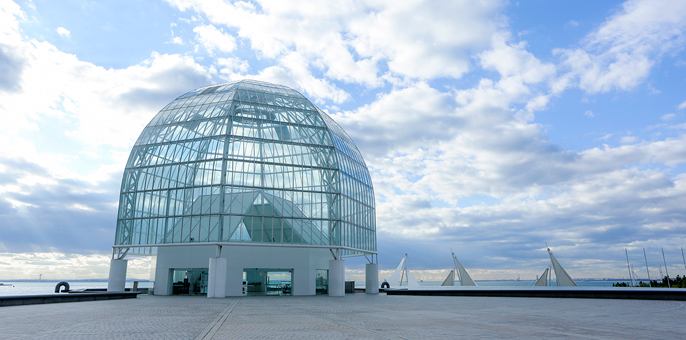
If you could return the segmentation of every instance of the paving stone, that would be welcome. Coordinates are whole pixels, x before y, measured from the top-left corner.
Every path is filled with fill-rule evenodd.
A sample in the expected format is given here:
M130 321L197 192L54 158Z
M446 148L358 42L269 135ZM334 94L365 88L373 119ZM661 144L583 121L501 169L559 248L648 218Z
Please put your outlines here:
M252 297L217 299L175 296L165 297L144 295L134 299L4 307L0 308L0 338L5 339L197 339L233 339L238 338L257 339L403 339L448 338L484 339L499 338L578 338L601 339L630 338L681 338L685 332L686 302L674 301L563 299L529 298L400 296L350 294L344 297L313 296L309 297Z

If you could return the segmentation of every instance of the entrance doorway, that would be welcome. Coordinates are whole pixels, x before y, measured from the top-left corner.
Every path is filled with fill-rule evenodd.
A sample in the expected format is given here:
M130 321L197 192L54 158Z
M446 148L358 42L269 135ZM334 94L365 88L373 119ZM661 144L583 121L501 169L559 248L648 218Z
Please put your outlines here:
M171 284L170 295L207 295L208 268L172 268L170 270Z
M243 275L243 295L250 296L269 295L288 296L292 295L292 281L293 269L253 268L244 268Z
M316 280L315 284L316 290L316 294L319 295L324 294L328 294L328 270L323 269L319 269L317 270L316 271Z

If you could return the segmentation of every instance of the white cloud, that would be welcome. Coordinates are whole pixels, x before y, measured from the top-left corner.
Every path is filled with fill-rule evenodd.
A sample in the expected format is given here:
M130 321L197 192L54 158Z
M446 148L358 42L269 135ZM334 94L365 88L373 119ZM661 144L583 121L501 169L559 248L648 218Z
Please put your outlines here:
M619 11L602 24L599 28L585 37L582 48L573 49L557 49L552 52L562 58L562 67L569 72L563 77L567 82L572 81L588 93L603 93L612 90L631 90L646 78L654 65L664 53L682 48L686 39L684 35L686 28L686 3L681 1L659 0L631 0L624 3Z
M205 48L206 51L211 55L213 55L215 50L226 53L233 51L236 47L235 37L221 30L210 24L211 25L203 25L195 27L192 31L196 33L196 41Z
M483 52L479 56L479 60L482 67L487 70L496 70L500 75L500 80L496 83L491 83L484 78L478 88L485 89L485 85L492 86L495 91L503 93L498 100L506 107L514 109L513 104L525 103L524 108L516 110L515 117L523 122L534 121L534 112L546 109L551 96L542 92L555 87L554 83L556 70L553 64L542 62L531 53L526 50L526 41L515 44L508 43L509 34L494 34L492 44L492 48Z
M11 52L14 59L15 83L6 86L14 89L3 96L0 111L5 123L0 128L0 139L14 140L15 148L6 148L0 151L0 155L31 159L43 165L49 157L38 156L36 151L24 137L22 131L48 128L51 117L67 118L72 122L71 129L66 135L86 144L89 149L102 146L129 147L143 127L160 108L169 101L195 85L200 86L210 83L209 71L195 62L191 57L154 53L140 64L121 69L106 69L87 62L80 61L76 56L62 52L49 43L32 40L25 40L19 32L18 20L24 20L24 14L19 10L9 15L3 9L3 23L9 30L3 35L3 45Z
M354 112L347 112L334 117L353 137L365 154L365 158L378 173L375 177L375 187L381 187L376 191L383 196L392 197L398 192L411 192L418 195L415 199L431 200L435 198L454 203L460 198L475 195L503 195L529 185L526 181L550 181L544 162L561 162L567 159L573 159L573 155L558 151L549 143L536 125L523 122L511 113L510 104L521 99L523 91L484 80L474 89L458 91L453 96L442 93L421 83L407 89L397 90L379 98L375 103L365 106ZM520 174L511 178L512 171L526 170L527 175ZM560 177L568 174L569 170L559 172Z
M501 35L494 35L493 39L492 48L484 52L480 55L480 62L484 69L492 69L498 71L502 78L513 77L525 84L535 84L546 80L555 75L555 65L548 63L544 63L539 60L531 53L526 50L527 42L521 42L517 44L507 44L508 37Z
M604 136L597 139L598 140L602 140L606 141L607 140L614 135L612 134L605 134Z
M69 37L71 32L65 28L63 27L58 27L56 31L57 31L58 34L62 36Z
M216 63L223 68L219 70L220 74L224 74L228 75L228 80L236 80L235 76L243 78L248 71L250 67L247 61L239 59L240 58L218 58Z
M24 37L19 30L19 22L26 16L17 8L2 6L0 25L9 29L1 33L2 51L11 57L0 69L14 72L0 81L1 104L0 145L11 146L0 149L0 162L5 170L0 178L0 213L3 217L3 227L0 233L0 248L12 251L44 251L52 249L75 252L108 248L111 244L120 176L131 146L147 122L169 101L190 89L211 83L210 71L196 63L192 57L154 53L141 63L125 68L104 68L80 60L74 55L61 52L51 44ZM59 145L58 151L51 150L51 145Z
M434 250L438 247L457 243L482 256L478 247L506 239L520 246L522 242L553 240L555 244L570 244L573 257L584 258L583 251L614 238L620 243L626 239L615 236L628 224L633 229L629 234L661 239L661 235L648 231L652 226L669 224L671 214L683 215L677 203L686 198L686 189L683 179L671 179L663 173L640 169L642 164L662 164L672 166L686 162L686 140L682 138L647 143L634 136L625 136L620 147L593 148L582 152L567 151L549 141L539 125L518 119L513 113L512 104L520 102L532 103L538 97L530 92L533 85L546 82L551 76L526 77L527 63L514 63L512 59L493 66L503 77L497 83L483 78L476 87L446 94L419 83L404 89L397 89L358 110L340 113L334 116L358 144L371 168L377 199L377 226L380 234L399 243L384 250L391 253L410 247L419 251L418 239L426 242L425 265L438 260ZM576 262L574 268L591 276L593 266L585 267ZM642 223L630 223L631 216L645 217ZM671 226L670 235L678 233L678 226ZM465 203L476 199L486 203ZM522 261L521 266L530 266L531 262ZM613 134L608 134L600 139L608 140ZM520 261L509 257L507 262ZM531 256L519 254L529 260Z
M553 150L534 150L530 153L519 147L517 153L509 157L509 150L477 149L451 141L438 153L427 151L417 157L417 153L395 158L374 167L375 188L383 198L377 206L378 233L398 243L384 250L387 254L412 247L426 266L440 259L435 250L459 243L463 253L476 263L476 268L513 267L513 260L518 268L531 267L535 255L528 252L545 241L558 245L569 245L566 256L580 260L588 257L584 252L594 248L607 248L593 258L612 258L609 244L615 244L617 253L623 245L643 240L640 244L649 247L660 242L674 247L685 240L681 234L686 216L680 208L686 198L686 177L680 175L673 179L658 171L644 170L627 165L647 163L683 164L686 160L685 139L627 145L616 148L593 149L567 158ZM429 204L437 199L447 201L456 193L457 203L478 193L501 198L492 204L442 207ZM488 254L482 249L493 242L518 254L504 260L480 259ZM523 246L530 250L522 253L514 248ZM593 271L592 267L578 269L589 274ZM499 165L494 159L509 158ZM515 246L501 244L502 239ZM484 162L489 153L494 156ZM461 134L470 134L466 128ZM502 191L509 186L512 190Z
M56 115L61 116L68 115L77 119L77 128L68 134L94 147L101 145L128 146L151 116L170 100L188 90L190 85L204 85L210 82L208 71L196 63L189 57L155 54L140 64L123 69L106 69L78 60L74 56L58 51L52 46L42 42L34 49L29 45L22 45L31 57L25 59L26 65L22 73L22 83L23 91L7 95L0 110L14 121L13 129L34 129L44 116ZM41 92L39 98L33 95Z
M382 2L364 17L351 24L351 32L356 35L353 45L360 54L387 58L389 69L393 72L406 76L425 79L440 77L448 77L459 78L470 69L469 52L481 50L488 47L491 37L497 30L499 23L496 13L504 3L500 1L485 1L477 3L457 2L431 2L409 1L400 3L396 1Z
M684 109L685 107L686 109L686 101L682 102L681 104L679 104L677 109L680 110Z
M178 37L173 37L170 42L170 43L179 45L183 45L184 43L182 38L177 36Z
M7 2L0 5L0 74L3 74L0 78L0 93L5 92L15 92L21 90L21 75L25 65L25 60L26 56L22 47L17 45L16 41L22 40L19 28L19 20L25 20L26 16L19 6L12 2ZM2 104L0 102L0 109Z
M353 112L343 112L332 117L347 130L354 131L356 143L372 157L386 157L389 153L400 152L419 148L425 144L450 138L458 131L454 130L460 126L460 119L457 115L454 108L450 106L451 97L430 87L425 83L419 83L404 89L400 89L381 96L373 103L364 106Z
M298 53L294 52L281 58L279 66L271 66L264 69L255 74L246 74L249 66L246 62L236 58L232 58L218 59L217 63L220 68L219 72L221 77L227 80L250 79L260 80L285 85L297 89L302 89L307 96L314 99L315 102L319 104L323 103L322 99L328 99L336 103L341 103L349 99L350 95L331 82L325 79L318 78L310 73L305 59Z
M591 110L588 110L584 112L584 116L591 118L595 118L595 116Z
M661 116L661 120L665 121L669 121L675 118L676 116L677 115L673 113L669 113L667 114L663 114L665 115Z
M104 279L108 277L110 258L107 254L94 254L90 255L54 252L8 253L9 252L0 253L0 270L3 274L3 280L36 279L42 276L42 280L55 281L66 279ZM149 279L150 270L150 259L143 257L130 257L127 266L127 278Z
M392 73L405 77L421 78L448 77L459 78L470 69L470 52L477 52L489 46L491 38L501 23L497 13L505 2L498 0L481 1L476 3L431 1L427 2L413 1L382 1L366 4L352 1L332 2L300 2L297 6L281 1L261 1L259 9L250 2L239 2L235 4L189 0L168 0L172 5L184 11L191 10L205 14L213 24L237 28L239 36L250 41L252 48L262 57L279 60L280 65L286 64L283 60L297 53L310 67L322 69L326 76L336 80L360 83L373 88L381 84L380 70L384 64Z
M21 10L20 6L12 1L3 1L2 6L0 6L0 25L0 31L5 37L9 35L15 36L18 28L18 19L25 19L26 17L25 13Z
M625 136L620 139L620 143L625 144L629 144L634 143L638 141L638 138L635 136Z

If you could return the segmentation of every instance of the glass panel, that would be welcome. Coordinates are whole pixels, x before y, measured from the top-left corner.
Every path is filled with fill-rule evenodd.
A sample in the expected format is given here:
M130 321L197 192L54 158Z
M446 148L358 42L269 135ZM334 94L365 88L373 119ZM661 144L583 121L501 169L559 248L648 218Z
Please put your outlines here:
M293 269L279 269L275 268L271 269L261 268L245 268L243 274L243 295L255 296L258 295L292 295L292 277Z
M348 135L326 114L293 90L281 86L252 81L243 81L206 87L186 93L168 105L153 118L136 142L127 163L121 188L116 237L116 243L192 242L221 240L235 242L265 242L303 244L333 244L375 250L375 218L372 182L361 155ZM346 231L341 239L340 221L346 221ZM165 218L168 214L180 218Z
M328 270L324 269L320 269L316 270L316 276L315 280L316 294L319 295L324 294L328 294Z
M210 226L210 217L208 216L201 216L200 218L199 231L198 242L207 242L209 238Z

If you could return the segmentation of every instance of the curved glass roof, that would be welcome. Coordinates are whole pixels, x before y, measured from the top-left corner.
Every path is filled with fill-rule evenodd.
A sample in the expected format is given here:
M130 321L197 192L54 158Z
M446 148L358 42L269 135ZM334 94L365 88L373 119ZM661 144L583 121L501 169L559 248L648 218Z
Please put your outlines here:
M201 88L182 95L163 108L146 127L133 147L123 176L115 241L115 246L131 245L134 250L145 252L153 245L196 243L264 243L309 246L341 246L346 248L344 256L376 251L374 192L369 173L360 153L348 135L325 113L299 93L287 87L263 82L244 80Z

